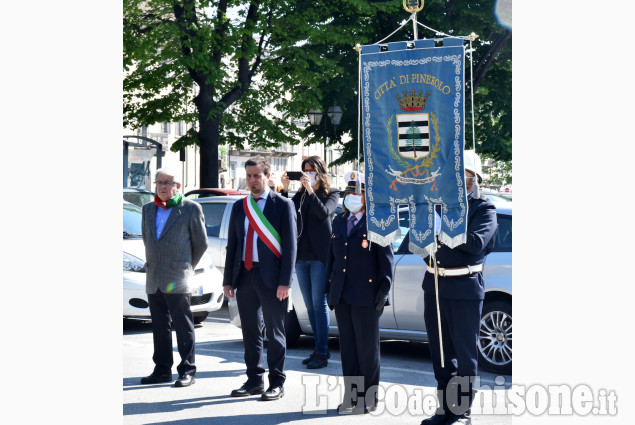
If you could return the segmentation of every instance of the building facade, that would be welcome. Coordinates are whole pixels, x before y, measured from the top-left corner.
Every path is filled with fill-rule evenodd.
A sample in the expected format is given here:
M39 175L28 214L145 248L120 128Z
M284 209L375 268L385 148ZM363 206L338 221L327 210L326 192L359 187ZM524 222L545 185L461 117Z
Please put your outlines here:
M135 130L124 129L123 134L123 187L139 188L154 191L154 174L158 166L168 167L181 172L183 193L199 188L200 158L198 146L189 146L179 152L169 151L172 144L193 126L182 122L180 123L161 123ZM278 190L281 186L280 178L286 170L300 171L303 158L314 155L324 157L324 144L305 145L303 141L296 145L284 142L279 148L247 148L240 150L229 147L219 146L219 188L246 189L244 164L250 157L263 156L270 161L272 174L270 185ZM344 166L333 166L328 169L332 187L344 189L346 185L343 177L345 172L351 169L352 165L348 164ZM327 158L329 163L340 157L342 150L336 146L330 148L327 141ZM290 191L299 189L299 182L291 182ZM298 125L306 124L300 121ZM160 151L160 160L157 158Z

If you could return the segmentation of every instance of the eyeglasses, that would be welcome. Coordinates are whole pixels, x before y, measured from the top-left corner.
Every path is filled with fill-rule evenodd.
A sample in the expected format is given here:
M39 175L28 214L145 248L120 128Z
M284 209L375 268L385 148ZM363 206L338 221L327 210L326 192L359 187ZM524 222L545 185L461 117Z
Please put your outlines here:
M158 186L162 186L169 187L174 185L175 184L172 180L171 182L158 181L154 183Z

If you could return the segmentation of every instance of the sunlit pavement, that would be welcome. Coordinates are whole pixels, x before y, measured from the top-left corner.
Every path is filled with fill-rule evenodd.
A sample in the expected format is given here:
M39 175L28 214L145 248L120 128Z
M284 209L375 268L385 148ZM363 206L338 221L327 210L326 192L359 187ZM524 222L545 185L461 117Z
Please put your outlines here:
M435 383L427 345L400 341L385 341L381 343L381 385L385 392L385 401L380 401L384 391L380 391L378 411L363 415L338 415L336 408L341 401L341 367L337 338L331 338L329 345L332 356L326 369L308 370L301 362L313 349L311 337L302 337L299 346L288 350L285 367L287 375L284 398L276 401L261 401L259 396L235 398L229 396L232 390L240 387L246 379L241 331L229 323L227 309L225 305L196 328L196 359L197 371L195 384L185 388L175 388L172 383L145 386L139 384L140 378L152 373L152 336L150 324L124 320L123 353L123 423L127 425L146 424L248 424L263 425L289 423L316 424L358 424L371 422L379 424L419 424L434 407ZM485 397L500 396L510 384L511 376L499 377L481 372L481 392ZM511 424L511 415L473 415L473 424ZM173 334L175 364L179 361L175 334ZM172 378L177 378L175 365Z

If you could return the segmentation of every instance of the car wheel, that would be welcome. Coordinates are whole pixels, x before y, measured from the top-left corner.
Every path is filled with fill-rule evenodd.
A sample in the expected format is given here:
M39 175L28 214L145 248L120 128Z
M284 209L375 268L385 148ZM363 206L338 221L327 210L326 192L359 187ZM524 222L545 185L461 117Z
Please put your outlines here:
M194 324L199 324L203 322L208 316L209 312L203 312L201 313L197 313L193 315L194 320Z
M498 374L511 375L512 371L512 308L511 303L504 301L493 301L485 304L483 308L480 324L478 344L479 356L479 364L487 371Z

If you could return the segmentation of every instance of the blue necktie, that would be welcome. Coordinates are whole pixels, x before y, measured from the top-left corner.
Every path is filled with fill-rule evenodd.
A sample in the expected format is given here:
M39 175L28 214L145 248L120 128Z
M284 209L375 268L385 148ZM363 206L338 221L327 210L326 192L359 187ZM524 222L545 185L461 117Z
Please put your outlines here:
M357 220L355 216L351 216L347 224L347 236L351 234L350 233L353 228L354 227Z

